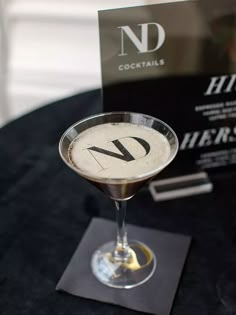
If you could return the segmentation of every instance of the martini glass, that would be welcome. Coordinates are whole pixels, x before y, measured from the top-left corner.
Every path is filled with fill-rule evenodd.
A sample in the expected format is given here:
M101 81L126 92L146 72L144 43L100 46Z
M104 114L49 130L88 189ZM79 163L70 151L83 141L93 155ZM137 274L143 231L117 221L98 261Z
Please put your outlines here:
M167 124L156 118L144 114L125 112L112 112L110 113L104 113L88 117L72 125L63 135L59 144L59 151L62 158L65 163L76 172L93 184L112 199L115 204L116 212L117 232L116 241L112 241L105 244L98 248L93 255L91 261L92 272L99 281L108 286L116 288L130 288L135 287L147 281L153 274L156 268L156 257L150 248L142 242L130 240L128 241L125 221L126 207L126 203L145 183L149 181L169 164L174 158L178 149L178 140L176 134ZM75 165L71 159L71 149L82 133L91 131L94 127L102 127L108 124L118 126L119 132L123 128L124 123L141 128L141 133L147 130L160 134L167 144L169 149L167 158L163 161L155 164L147 171L140 172L138 167L136 175L121 176L117 175L104 177L100 173L96 173L89 169L86 170ZM137 161L128 151L127 147L121 143L125 137L117 139L115 133L112 142L116 147L116 153L105 157L116 163L116 171L120 164L120 169L134 165ZM89 162L90 158L99 163L98 157L103 156L108 152L96 146L95 140L96 132L90 143L90 148L84 148L80 153L83 154L89 150L88 158L85 163ZM147 139L145 141L140 138L135 137L131 134L127 134L126 138L130 138L139 148L143 150L145 157L139 159L138 163L145 163L145 158L149 157L154 147L150 146ZM102 167L101 171L107 171L107 167Z

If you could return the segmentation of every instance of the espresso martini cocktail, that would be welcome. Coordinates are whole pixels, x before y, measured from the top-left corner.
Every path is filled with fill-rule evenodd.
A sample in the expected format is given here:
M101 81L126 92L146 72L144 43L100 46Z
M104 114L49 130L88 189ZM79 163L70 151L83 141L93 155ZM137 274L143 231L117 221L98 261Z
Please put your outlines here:
M106 123L92 127L84 131L76 137L69 147L68 156L70 162L78 171L82 171L93 182L113 199L120 200L130 198L143 183L148 180L154 171L161 170L168 160L171 152L170 145L166 137L159 132L151 128L136 124L120 122L121 123ZM110 183L109 179L113 180Z
M92 270L97 279L108 286L120 288L132 288L148 280L156 269L156 258L152 251L141 242L133 241L128 242L125 223L126 200L130 199L143 185L168 165L176 155L178 148L178 140L173 130L165 123L153 117L141 114L125 112L114 112L92 116L78 122L68 129L62 137L59 146L59 150L62 158L68 166L95 185L115 201L117 212L117 240L101 246L94 254L91 262Z

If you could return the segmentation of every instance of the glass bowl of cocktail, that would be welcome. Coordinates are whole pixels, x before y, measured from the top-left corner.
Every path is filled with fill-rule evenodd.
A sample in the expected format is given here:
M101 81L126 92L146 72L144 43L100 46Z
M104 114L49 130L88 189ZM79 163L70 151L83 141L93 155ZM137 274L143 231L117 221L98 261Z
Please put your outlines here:
M176 134L167 124L156 118L144 114L125 112L112 112L94 115L77 122L64 133L59 144L59 152L64 162L72 169L97 187L114 201L116 210L117 234L116 240L101 245L95 252L91 258L91 264L92 272L99 281L111 287L128 289L139 285L147 281L153 274L156 268L156 257L150 248L140 241L128 241L125 223L126 202L136 194L136 192L168 165L174 158L178 150L178 140Z

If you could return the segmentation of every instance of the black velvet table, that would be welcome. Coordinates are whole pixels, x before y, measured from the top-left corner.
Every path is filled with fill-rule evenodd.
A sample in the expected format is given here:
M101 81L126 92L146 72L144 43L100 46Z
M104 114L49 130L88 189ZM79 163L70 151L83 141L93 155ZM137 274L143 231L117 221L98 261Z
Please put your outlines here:
M95 188L70 170L61 160L58 153L58 142L62 134L71 124L84 117L102 110L100 102L100 91L93 91L62 100L33 112L7 125L0 130L0 311L0 315L59 315L114 314L131 315L140 313L116 306L72 296L54 291L55 287L92 217L96 216L113 220L115 215L112 202ZM217 297L216 283L220 273L231 263L236 263L236 239L235 235L236 225L236 174L227 174L213 176L214 193L158 203L154 203L148 191L143 190L128 203L127 223L174 232L192 235L193 239L172 311L172 315L219 315L227 313Z

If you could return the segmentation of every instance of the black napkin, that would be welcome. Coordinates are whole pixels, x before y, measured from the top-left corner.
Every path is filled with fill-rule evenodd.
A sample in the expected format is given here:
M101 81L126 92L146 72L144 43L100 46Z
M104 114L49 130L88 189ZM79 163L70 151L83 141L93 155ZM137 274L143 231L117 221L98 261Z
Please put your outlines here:
M57 285L56 290L61 290L74 295L87 298L120 305L134 310L161 315L168 315L171 309L182 271L189 247L191 238L187 236L134 226L128 225L128 233L129 239L136 239L143 242L151 248L155 254L157 259L157 268L152 278L145 283L137 287L130 289L117 289L108 287L102 284L96 279L92 273L90 263L93 252L101 245L114 239L116 228L115 223L110 221L98 218L94 218L91 222L73 256Z

